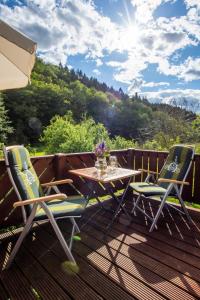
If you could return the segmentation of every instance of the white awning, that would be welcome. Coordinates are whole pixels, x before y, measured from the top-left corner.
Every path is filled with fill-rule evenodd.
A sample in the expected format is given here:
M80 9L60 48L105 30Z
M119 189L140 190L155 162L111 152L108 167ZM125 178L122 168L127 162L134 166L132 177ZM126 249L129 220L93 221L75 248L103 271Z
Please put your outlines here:
M4 90L24 87L29 83L30 79L31 72L35 62L36 43L14 29L4 22L0 20L0 90Z

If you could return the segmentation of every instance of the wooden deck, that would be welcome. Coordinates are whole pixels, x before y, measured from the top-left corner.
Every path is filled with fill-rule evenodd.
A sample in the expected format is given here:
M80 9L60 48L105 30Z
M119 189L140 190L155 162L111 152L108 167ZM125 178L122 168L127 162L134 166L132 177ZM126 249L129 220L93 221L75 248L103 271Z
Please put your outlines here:
M1 236L0 253L1 270L0 275L0 299L53 299L114 299L118 300L141 299L178 299L200 299L200 224L196 218L190 228L184 218L170 210L164 209L164 218L159 223L159 228L152 233L148 232L147 220L140 214L133 218L133 222L127 226L125 217L120 216L108 234L106 240L103 237L103 232L110 218L110 213L100 209L95 205L88 208L79 223L82 228L81 241L75 241L73 251L80 269L77 274L70 274L65 267L66 258L49 225L45 224L34 227L33 233L28 236L23 244L11 269L7 271L2 271L3 266L17 236L17 231ZM59 223L66 237L68 236L69 222L62 219ZM156 205L153 201L150 205L145 204L146 209L154 212ZM128 208L131 203L127 203Z

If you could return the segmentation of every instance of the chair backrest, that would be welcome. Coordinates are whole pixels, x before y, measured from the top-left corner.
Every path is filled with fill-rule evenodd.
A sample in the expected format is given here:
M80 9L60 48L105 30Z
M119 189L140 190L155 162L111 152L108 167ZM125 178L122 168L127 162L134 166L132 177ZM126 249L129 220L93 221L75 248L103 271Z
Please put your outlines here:
M182 145L175 145L170 149L169 154L163 167L160 173L160 178L174 179L177 180L184 181L190 169L194 155L194 147L190 146ZM160 183L159 185L165 188L167 188L169 184L167 183Z
M33 167L28 150L23 146L15 145L17 146L4 147L4 151L5 161L8 168L8 173L14 188L19 200L23 200L35 198L43 196L43 192L37 175ZM30 206L26 206L26 213L29 215L32 208L31 204ZM25 211L23 211L23 216L25 220L24 215Z

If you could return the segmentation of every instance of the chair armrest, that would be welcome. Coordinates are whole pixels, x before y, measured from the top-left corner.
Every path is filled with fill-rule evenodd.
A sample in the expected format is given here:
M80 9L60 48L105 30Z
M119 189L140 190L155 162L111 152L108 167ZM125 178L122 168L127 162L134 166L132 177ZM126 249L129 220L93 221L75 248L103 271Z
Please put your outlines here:
M138 169L138 171L139 171L152 174L159 174L161 173L149 170L143 169Z
M23 206L33 204L42 202L46 202L57 199L57 198L63 200L61 199L66 199L67 197L68 196L62 193L60 194L58 194L50 195L42 197L36 198L25 200L18 201L13 204L14 209L15 208L19 206Z
M190 185L190 183L185 181L181 181L173 179L159 178L158 181L159 182L171 183L183 185Z
M63 180L54 181L50 182L41 184L42 187L48 187L55 186L68 183L73 183L73 180L69 179L65 179Z

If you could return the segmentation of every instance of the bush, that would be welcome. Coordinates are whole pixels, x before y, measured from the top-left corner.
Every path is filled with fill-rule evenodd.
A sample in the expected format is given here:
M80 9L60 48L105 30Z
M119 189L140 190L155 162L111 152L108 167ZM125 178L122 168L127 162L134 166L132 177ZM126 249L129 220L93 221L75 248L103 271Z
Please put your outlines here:
M135 144L133 140L127 140L124 138L118 136L112 139L109 138L109 134L107 130L102 123L98 123L96 124L93 119L89 118L84 120L78 124L75 123L70 114L63 117L57 116L52 119L50 125L46 127L41 138L41 140L44 144L46 152L49 153L56 153L60 152L65 153L71 153L89 151L93 151L95 145L102 140L104 140L110 149L119 149L126 148L135 147Z
M121 149L134 148L138 146L138 144L132 140L128 140L120 136L116 136L115 138L111 139L109 144L109 148L114 150L115 149Z
M109 136L107 131L103 125L99 123L97 124L91 119L86 119L78 124L74 122L70 115L67 115L63 117L57 116L53 118L49 126L47 126L40 141L44 142L46 153L56 153L60 152L69 153L89 151L93 150L94 146L100 139L109 140Z
M180 139L180 137L173 138L170 136L161 132L158 132L154 137L154 139L149 141L149 140L145 142L142 146L143 149L154 150L169 150L173 145L178 144L181 142Z

